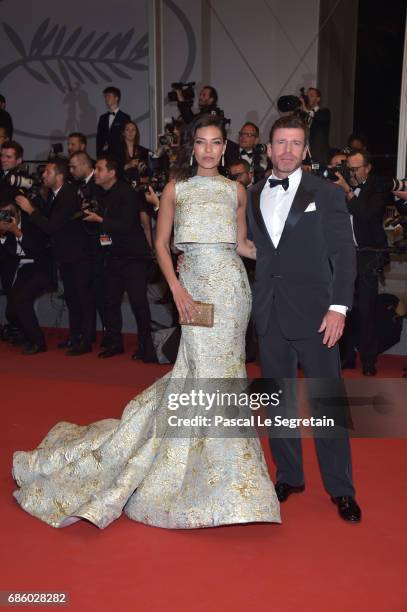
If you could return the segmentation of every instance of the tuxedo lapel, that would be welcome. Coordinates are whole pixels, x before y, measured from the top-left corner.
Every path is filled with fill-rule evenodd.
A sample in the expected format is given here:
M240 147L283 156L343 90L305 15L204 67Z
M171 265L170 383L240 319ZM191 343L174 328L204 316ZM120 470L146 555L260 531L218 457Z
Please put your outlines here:
M267 179L265 179L256 184L256 189L251 190L251 201L253 216L256 223L261 232L267 237L270 242L274 249L274 247L265 224L261 211L260 204L260 199L263 188L266 183Z
M303 175L290 209L279 243L280 245L292 232L307 207L315 198L315 194L313 191L306 188L306 179L303 172Z

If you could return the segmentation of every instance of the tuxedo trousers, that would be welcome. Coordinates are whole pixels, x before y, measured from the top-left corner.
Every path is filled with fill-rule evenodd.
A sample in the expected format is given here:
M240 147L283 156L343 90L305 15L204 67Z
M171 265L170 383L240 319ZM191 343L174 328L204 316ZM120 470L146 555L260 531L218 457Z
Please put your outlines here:
M37 263L27 263L18 269L15 280L8 293L7 300L6 316L9 321L23 331L25 337L32 344L36 344L40 346L45 346L45 338L38 321L34 306L36 300L41 294L50 289L52 282L52 272L50 268L46 266L42 266Z
M93 326L93 303L91 285L91 264L89 258L85 258L71 263L59 263L59 269L64 291L64 295L68 310L69 320L70 337L76 342L81 339L84 344L90 345L92 340Z
M105 302L105 333L107 342L112 347L123 348L122 327L122 302L125 291L127 293L132 312L137 322L139 346L143 352L152 348L150 311L147 299L147 274L149 262L145 260L131 257L117 257L110 255L105 257L103 277Z
M323 334L317 333L309 337L298 339L289 339L282 333L274 303L266 333L259 336L259 343L262 377L269 379L276 379L284 391L279 408L283 418L298 418L297 385L297 370L300 363L307 380L307 386L313 416L319 417L324 414L328 417L333 411L310 398L320 397L321 385L325 397L338 397L346 401L340 367L340 360L338 347L329 348L323 344ZM319 465L324 485L331 496L335 497L355 494L352 479L352 469L350 445L346 427L346 408L340 401L338 406L334 411L335 417L340 416L345 427L335 427L335 434L318 436L314 429L314 435ZM295 436L278 436L273 434L270 438L271 452L277 468L276 480L295 486L302 485L304 481L301 438L299 434Z

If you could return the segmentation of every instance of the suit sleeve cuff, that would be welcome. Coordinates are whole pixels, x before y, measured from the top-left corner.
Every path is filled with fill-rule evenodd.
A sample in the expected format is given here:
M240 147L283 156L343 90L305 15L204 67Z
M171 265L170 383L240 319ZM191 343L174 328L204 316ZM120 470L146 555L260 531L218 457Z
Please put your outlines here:
M348 312L348 307L343 305L331 305L329 306L329 310L330 310L341 313L342 314L346 316L347 310Z

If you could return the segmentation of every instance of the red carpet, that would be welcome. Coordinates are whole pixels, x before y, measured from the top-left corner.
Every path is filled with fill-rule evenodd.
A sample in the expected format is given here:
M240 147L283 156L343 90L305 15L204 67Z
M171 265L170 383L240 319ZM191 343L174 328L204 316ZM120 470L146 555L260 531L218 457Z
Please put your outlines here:
M406 557L407 545L407 488L404 481L407 468L407 440L352 440L355 484L364 514L361 525L349 525L339 519L335 509L322 487L312 443L309 439L303 444L307 486L305 493L290 498L282 507L283 524L236 526L190 531L169 531L138 524L123 517L102 532L85 521L61 530L53 529L24 513L11 497L14 486L10 473L11 455L14 450L33 448L59 419L85 423L110 416L120 416L126 402L140 390L168 371L168 367L140 364L129 361L129 353L105 361L97 360L95 354L70 359L55 349L57 334L50 337L49 353L29 357L21 356L18 349L0 343L0 370L2 415L1 442L1 558L0 591L65 591L70 593L70 609L75 611L208 612L341 612L348 610L387 612L407 611ZM398 377L406 359L384 356L379 363L380 375ZM249 371L255 373L258 366L250 366ZM272 475L274 470L266 449Z

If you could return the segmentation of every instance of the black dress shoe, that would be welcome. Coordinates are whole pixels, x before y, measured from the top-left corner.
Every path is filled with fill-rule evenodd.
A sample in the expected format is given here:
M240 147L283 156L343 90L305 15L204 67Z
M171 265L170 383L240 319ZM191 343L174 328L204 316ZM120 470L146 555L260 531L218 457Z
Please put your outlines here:
M283 482L277 482L275 485L275 489L279 502L283 502L286 501L290 494L303 492L305 489L305 485L294 486Z
M119 354L123 354L125 350L121 347L110 347L103 351L98 354L98 357L103 359L112 357Z
M134 360L143 360L144 358L144 352L139 349L134 353L131 355L131 359Z
M22 354L27 355L34 355L40 353L46 352L48 350L47 349L46 345L30 344L32 345L26 345L23 351L22 350Z
M79 356L88 353L92 352L92 348L91 344L80 343L76 345L75 345L69 350L65 353L68 356Z
M361 522L361 510L356 502L353 497L349 496L341 496L339 497L331 497L332 502L338 506L338 512L341 518L347 521L352 522Z
M364 364L362 368L363 375L366 376L374 376L378 373L374 364Z
M57 348L60 349L71 349L74 345L74 340L71 338L67 338L65 341L58 343Z

